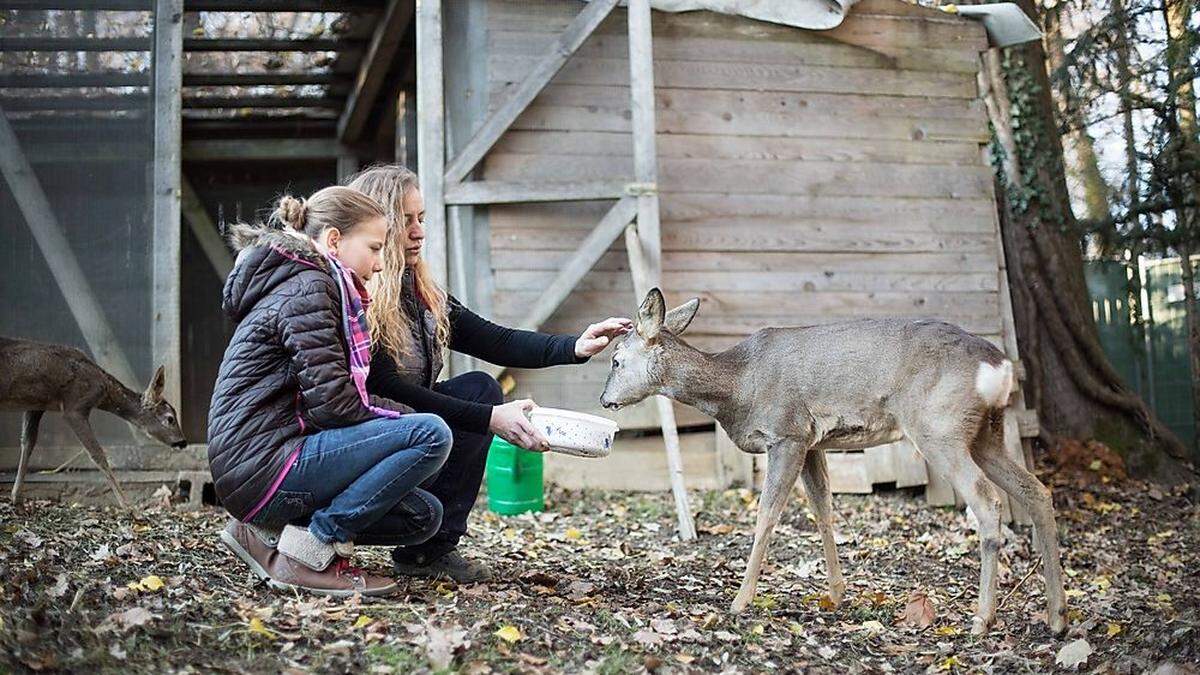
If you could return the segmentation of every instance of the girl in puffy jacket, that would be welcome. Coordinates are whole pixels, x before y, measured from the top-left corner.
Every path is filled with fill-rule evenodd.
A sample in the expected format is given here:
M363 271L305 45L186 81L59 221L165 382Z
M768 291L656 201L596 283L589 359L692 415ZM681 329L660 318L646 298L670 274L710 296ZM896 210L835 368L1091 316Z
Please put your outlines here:
M365 386L370 360L370 340L365 317L369 299L363 283L381 268L381 254L388 232L382 206L362 193L346 187L328 187L303 200L283 196L267 225L232 227L231 242L240 252L224 287L223 306L237 327L222 361L209 413L208 455L216 493L232 517L220 539L259 576L278 588L298 588L327 595L384 595L396 589L392 580L364 573L348 564L354 544L411 545L432 537L441 524L442 508L435 496L416 487L439 470L448 455L452 435L437 415L413 413L409 407L368 394Z

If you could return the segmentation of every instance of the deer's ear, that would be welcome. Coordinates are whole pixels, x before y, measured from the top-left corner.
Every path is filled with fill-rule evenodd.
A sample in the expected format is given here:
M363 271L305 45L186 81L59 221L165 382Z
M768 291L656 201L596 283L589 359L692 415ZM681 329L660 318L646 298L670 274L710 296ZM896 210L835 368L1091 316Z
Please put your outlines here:
M156 404L162 400L162 394L165 384L165 375L164 368L161 364L156 371L143 395L143 401L148 405Z
M691 323L699 309L700 303L699 298L693 298L687 302L673 309L666 313L664 323L665 328L673 334L678 335L683 333Z
M657 339L663 325L665 312L665 301L659 288L654 288L650 290L639 309L636 324L636 332L644 339L649 342Z

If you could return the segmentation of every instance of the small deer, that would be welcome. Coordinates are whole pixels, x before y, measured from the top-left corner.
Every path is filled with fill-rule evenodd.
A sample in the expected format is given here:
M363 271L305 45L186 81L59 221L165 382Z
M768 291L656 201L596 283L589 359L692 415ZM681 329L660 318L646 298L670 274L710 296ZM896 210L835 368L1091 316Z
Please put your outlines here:
M612 410L658 394L695 407L716 419L743 452L768 455L752 550L743 581L730 611L742 612L753 598L771 533L778 523L793 485L801 478L823 542L831 601L839 603L845 588L831 525L831 498L825 458L825 449L859 449L909 438L932 468L953 484L977 517L981 562L978 608L972 620L972 633L985 633L995 616L997 560L1000 543L1000 489L1028 509L1034 524L1034 539L1043 559L1049 628L1057 634L1065 629L1067 612L1051 493L1033 474L1005 456L1003 415L1013 384L1012 364L996 346L951 324L933 320L869 319L818 326L762 329L727 351L705 354L679 338L699 309L698 298L667 312L661 291L652 289L640 307L635 330L616 347L601 403Z
M88 420L92 410L97 408L118 415L159 441L174 448L185 448L187 442L180 428L176 411L162 396L165 370L160 365L145 392L141 394L132 391L97 365L80 350L70 347L0 337L0 411L23 412L20 459L12 493L12 501L18 503L19 495L37 439L39 424L45 411L61 411L66 422L104 475L122 509L128 509L128 503L110 467L104 450L97 440Z

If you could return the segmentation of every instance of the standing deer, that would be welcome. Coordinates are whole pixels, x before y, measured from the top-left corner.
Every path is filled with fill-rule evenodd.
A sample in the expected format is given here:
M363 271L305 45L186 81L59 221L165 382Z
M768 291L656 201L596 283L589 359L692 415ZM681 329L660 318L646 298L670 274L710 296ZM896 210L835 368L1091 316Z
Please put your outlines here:
M768 455L752 550L742 584L730 611L742 612L753 598L770 536L780 518L792 487L801 476L823 543L831 599L838 604L845 589L831 526L831 500L824 450L859 449L909 438L934 470L949 480L977 516L981 563L978 609L972 621L972 633L984 633L993 622L996 606L997 555L1000 544L1000 488L1033 514L1034 539L1043 559L1049 628L1057 634L1066 628L1066 608L1056 527L1050 492L1032 473L1005 456L1002 417L1013 383L1012 365L994 345L949 323L932 320L863 320L819 326L763 329L723 353L700 352L679 338L699 310L698 298L666 313L662 292L653 288L640 306L635 330L615 349L601 404L614 409L660 394L694 407L715 418L743 452Z
M158 368L145 392L140 394L130 390L76 348L0 337L0 411L24 412L19 463L11 499L17 503L38 433L39 424L45 411L61 411L67 424L84 446L93 461L103 473L122 508L128 508L126 499L108 463L105 451L97 440L88 420L91 411L97 408L118 415L156 439L174 448L182 448L187 445L174 408L162 398L164 371L162 365Z

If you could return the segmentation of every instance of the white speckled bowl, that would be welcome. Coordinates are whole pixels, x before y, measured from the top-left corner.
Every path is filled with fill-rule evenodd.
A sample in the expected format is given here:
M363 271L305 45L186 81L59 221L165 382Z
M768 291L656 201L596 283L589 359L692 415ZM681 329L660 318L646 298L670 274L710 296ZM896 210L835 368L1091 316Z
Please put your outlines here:
M530 411L530 420L546 437L550 444L550 450L568 455L591 458L607 457L610 453L615 434L620 429L616 423L606 418L568 410L538 407Z

